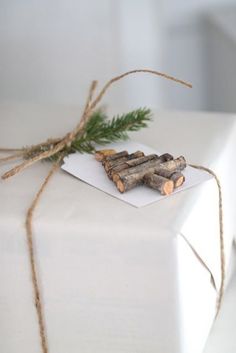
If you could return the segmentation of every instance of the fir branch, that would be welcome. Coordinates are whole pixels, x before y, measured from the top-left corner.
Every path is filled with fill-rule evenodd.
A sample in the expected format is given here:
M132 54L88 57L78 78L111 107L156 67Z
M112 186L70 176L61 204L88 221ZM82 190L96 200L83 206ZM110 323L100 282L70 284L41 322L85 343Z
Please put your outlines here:
M65 148L61 151L45 159L51 161L57 161L62 153L66 155L77 152L84 153L93 153L95 150L95 145L104 145L109 143L128 139L128 132L137 131L142 128L147 127L147 123L151 120L151 113L150 109L145 108L141 108L125 114L118 115L109 120L106 114L102 110L98 110L93 113L85 127L82 133L79 134L71 144L71 146ZM54 147L54 142L47 145L41 145L36 148L29 149L27 153L25 153L25 158L29 159L37 155L43 151L46 151Z
M75 139L72 144L71 147L74 152L76 151L90 153L94 152L95 148L95 144L103 145L121 140L128 140L128 131L137 131L142 128L147 127L147 122L151 121L151 113L150 109L145 108L141 108L131 112L113 117L111 120L107 120L107 117L104 112L100 111L95 111L86 126L83 134Z

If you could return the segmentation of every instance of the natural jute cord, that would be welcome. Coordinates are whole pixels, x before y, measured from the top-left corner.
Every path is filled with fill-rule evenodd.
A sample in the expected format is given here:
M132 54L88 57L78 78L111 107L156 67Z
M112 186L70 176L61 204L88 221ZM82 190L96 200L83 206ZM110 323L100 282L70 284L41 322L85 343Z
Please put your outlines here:
M41 345L43 353L48 353L48 345L44 320L41 296L36 267L35 256L34 244L33 240L32 221L33 214L41 196L49 181L53 175L58 169L60 167L60 163L61 159L54 163L50 171L46 177L42 185L36 195L30 207L27 212L25 227L26 226L27 243L31 272L31 277L33 286L35 307L36 307L39 331L41 341Z
M217 299L216 308L216 317L217 317L222 304L223 297L224 293L225 279L226 274L225 273L225 257L224 240L224 236L223 215L223 209L222 194L222 190L219 178L217 176L212 170L203 166L202 166L191 164L188 165L193 168L205 171L213 176L216 182L218 189L218 199L219 217L219 221L220 251L220 255L221 275L221 279L220 286Z
M6 179L18 173L37 162L52 156L59 152L62 154L53 165L41 186L39 190L35 196L31 205L27 212L26 219L26 229L28 256L30 264L31 276L39 330L42 352L49 353L49 351L42 301L42 297L38 279L33 236L32 224L34 212L39 202L41 196L52 177L59 168L64 156L62 152L66 147L70 145L78 134L83 130L90 118L92 112L97 105L102 99L104 95L111 85L129 75L139 73L146 73L158 75L189 87L192 85L169 75L152 70L146 69L136 69L115 77L108 81L93 101L93 96L97 85L97 81L93 81L90 87L89 93L82 116L78 125L70 132L61 138L49 139L39 144L31 146L27 148L18 149L0 148L0 152L17 152L1 159L0 162L5 162L20 158L25 158L29 152L37 151L39 147L50 146L49 150L40 152L33 157L26 160L4 174L1 179ZM219 180L215 173L211 170L202 166L190 165L191 167L203 170L211 174L215 179L218 187L219 199L219 216L220 238L221 279L221 283L217 301L216 316L220 309L224 292L225 272L225 258L224 245L223 222L222 192Z

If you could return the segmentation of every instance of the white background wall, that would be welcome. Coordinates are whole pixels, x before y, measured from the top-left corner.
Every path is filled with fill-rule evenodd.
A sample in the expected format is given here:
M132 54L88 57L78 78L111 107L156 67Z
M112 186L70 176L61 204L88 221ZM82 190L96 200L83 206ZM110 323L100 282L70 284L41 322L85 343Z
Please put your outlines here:
M163 68L171 72L176 72L183 77L188 77L193 84L193 90L187 94L187 97L181 94L181 96L177 95L177 91L178 87L166 87L164 84L164 101L166 105L175 107L181 109L183 104L186 109L216 110L236 112L236 103L232 96L234 86L233 82L236 75L236 69L234 63L236 60L236 36L233 40L224 34L225 30L224 26L219 25L220 29L217 30L213 19L221 17L225 19L225 23L229 22L227 17L234 12L234 20L231 18L231 24L236 31L236 0L194 0L188 1L180 0L172 2L166 0L163 12L163 45L162 58ZM228 82L226 85L222 85L222 76L227 70ZM219 90L216 92L212 87L217 85ZM218 104L220 100L223 104ZM215 76L213 79L213 71Z
M1 48L0 67L1 80L0 93L1 99L34 100L45 102L58 102L67 104L76 103L83 101L89 84L92 79L103 79L108 78L119 69L119 52L116 48L116 26L113 21L111 0L103 0L96 1L88 0L84 1L70 0L43 0L39 1L31 0L1 0L0 23L0 44Z
M102 83L115 74L138 67L148 67L164 71L193 83L194 89L190 90L162 79L145 76L127 79L115 87L105 100L111 105L136 107L142 105L178 109L215 109L227 110L228 105L230 110L236 110L235 105L226 101L220 106L214 104L214 99L209 96L208 73L208 49L205 44L206 35L204 21L205 12L219 5L236 4L236 0L118 0L40 0L0 0L0 100L20 100L69 104L80 104L84 101L89 83L94 77Z

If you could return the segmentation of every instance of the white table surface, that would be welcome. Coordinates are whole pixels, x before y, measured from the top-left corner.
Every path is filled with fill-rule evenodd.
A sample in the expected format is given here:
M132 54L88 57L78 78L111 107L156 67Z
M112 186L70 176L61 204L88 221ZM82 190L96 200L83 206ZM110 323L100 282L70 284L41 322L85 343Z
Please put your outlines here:
M60 229L66 221L70 221L67 227L68 232L74 232L76 224L69 220L79 218L81 230L86 231L86 225L85 221L92 208L93 212L93 223L101 228L104 234L108 234L109 230L106 226L106 211L110 217L109 210L117 210L113 216L117 227L120 218L129 228L131 220L136 219L138 225L139 233L131 235L131 239L142 239L145 232L144 222L153 230L158 222L158 229L163 231L163 245L170 234L164 230L174 228L178 207L182 207L183 201L188 207L189 191L173 197L173 201L170 206L169 200L164 200L161 205L154 206L156 210L155 217L151 217L148 207L141 211L142 219L134 215L134 210L127 205L120 206L119 201L71 177L60 171L49 186L47 192L47 196L43 198L36 214L34 225L37 230L36 242L40 247L40 254L47 259L47 255L55 251L64 255L62 236ZM184 155L189 163L201 164L213 168L222 180L226 180L234 186L234 174L229 173L235 150L235 141L232 137L236 136L236 119L234 115L190 112L160 112L155 114L155 119L150 128L131 135L141 143L145 143L163 152L168 152L176 155ZM78 107L43 106L31 104L17 104L7 103L0 106L0 145L6 147L16 147L36 143L49 137L56 137L62 135L73 127L79 118ZM4 202L0 204L1 227L8 230L23 229L23 221L25 212L32 198L33 193L37 190L42 179L46 174L49 166L45 163L36 165L12 179L0 184L0 196ZM236 197L235 188L223 187L225 203L226 223L226 236L231 239L235 233L235 225L232 221L236 204ZM9 307L9 316L12 320L24 314L23 309L26 302L31 300L30 283L25 282L27 289L23 288L22 293L28 292L28 297L18 298L21 305L17 307L17 313ZM12 248L11 237L3 242L6 250L15 248L15 256L19 255L24 252L24 242L20 243L13 237L15 244ZM47 230L54 234L52 241L43 243L38 236ZM3 276L3 280L13 280L20 270L10 266L7 273L8 279ZM47 270L43 261L39 258L40 275L52 282L50 274L47 278ZM61 332L61 323L54 323L54 327L50 332L50 337L56 339L57 332ZM68 308L66 321L69 325L73 320L73 312ZM57 284L57 289L62 290L65 297L72 294L64 288L65 282L61 286ZM114 234L119 234L125 228L121 225L114 229ZM32 345L37 336L37 332L32 328ZM32 306L32 317L27 319L32 321L32 327L36 324ZM101 208L105 201L106 210L101 219ZM92 205L80 200L94 200ZM10 293L10 300L16 300L14 293ZM178 218L178 224L183 221L184 214ZM10 165L1 167L2 172L8 169ZM69 286L73 279L64 279ZM50 318L50 311L53 307L46 307ZM27 257L24 266L27 274ZM2 290L3 298L9 295ZM46 287L53 291L48 281ZM63 200L60 194L63 185ZM196 196L197 188L191 193ZM229 259L229 245L226 250ZM56 235L54 225L57 224L57 233ZM70 252L74 247L69 244ZM22 323L22 330L27 327ZM18 279L22 280L20 272ZM55 279L60 279L60 273ZM13 203L13 198L18 201ZM73 202L73 208L69 207ZM84 254L82 248L80 254ZM28 182L33 179L34 183ZM6 303L2 302L3 308ZM44 291L44 280L42 286Z

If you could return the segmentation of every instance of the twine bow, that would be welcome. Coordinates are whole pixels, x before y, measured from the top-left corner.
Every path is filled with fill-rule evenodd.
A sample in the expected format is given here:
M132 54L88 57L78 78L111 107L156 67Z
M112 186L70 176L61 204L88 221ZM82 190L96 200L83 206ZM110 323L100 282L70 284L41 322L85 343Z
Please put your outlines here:
M27 211L25 224L26 228L27 243L28 255L30 264L32 284L33 288L35 305L37 313L38 324L42 351L44 353L49 353L48 343L44 318L44 314L41 297L42 297L38 279L33 238L32 223L34 211L39 202L41 196L53 175L59 168L68 148L77 136L82 133L91 116L91 114L112 84L120 80L129 75L139 73L147 73L163 77L191 88L192 85L169 75L152 70L146 69L136 69L115 77L108 81L95 98L93 98L97 85L97 81L92 81L86 103L80 120L77 126L70 132L61 138L49 139L42 143L25 148L19 149L0 148L0 152L15 152L8 156L0 159L0 162L7 162L11 160L16 160L20 158L26 159L24 161L2 175L2 179L8 179L39 161L54 156L58 157L54 163ZM219 194L219 215L220 237L221 278L221 284L218 296L216 308L216 316L218 315L222 302L224 290L225 274L225 255L224 251L223 220L222 195L220 182L215 173L211 170L202 166L190 165L195 168L204 170L212 175L215 179L217 183Z

